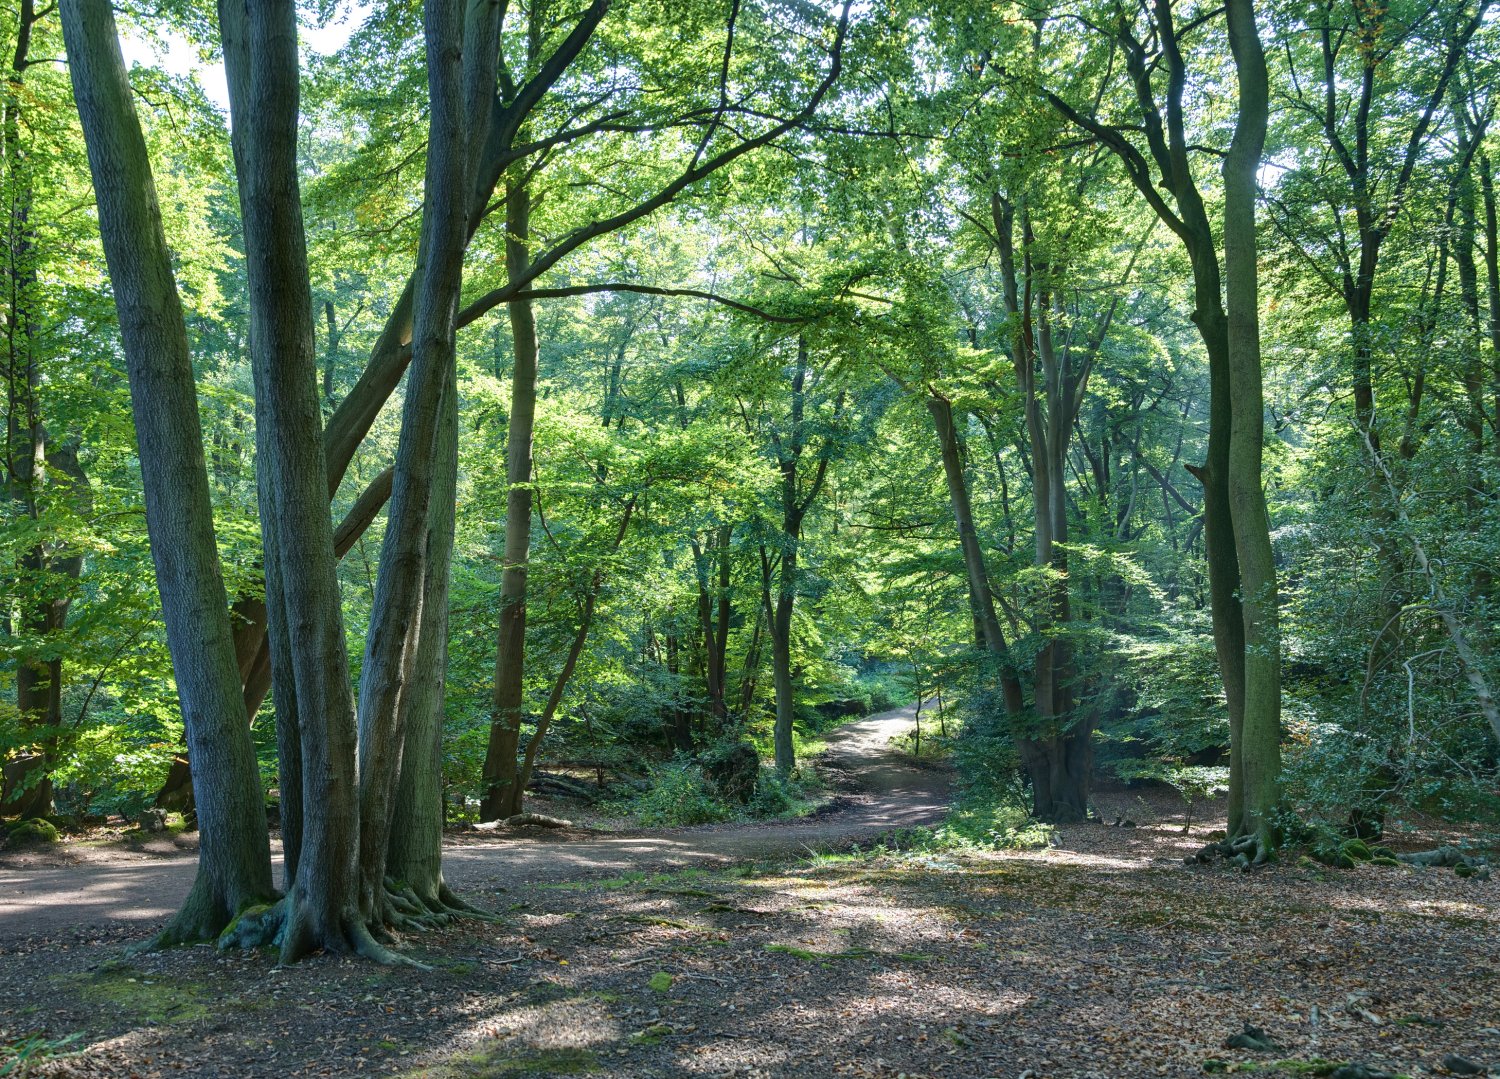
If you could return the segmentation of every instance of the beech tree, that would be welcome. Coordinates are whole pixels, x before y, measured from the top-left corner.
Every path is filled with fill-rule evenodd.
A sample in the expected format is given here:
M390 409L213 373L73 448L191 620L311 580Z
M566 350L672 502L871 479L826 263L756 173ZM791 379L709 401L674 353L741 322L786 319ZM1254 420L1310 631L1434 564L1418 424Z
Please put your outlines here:
M446 0L347 9L347 43L315 58L292 0L238 0L165 8L26 0L0 19L6 68L0 112L7 448L0 542L0 808L23 838L99 823L201 830L202 869L190 900L158 938L406 960L405 932L476 912L443 879L443 830L579 798L647 826L795 815L818 797L802 740L924 695L908 750L957 762L960 827L993 846L1022 825L1094 820L1122 780L1228 792L1226 840L1201 852L1251 869L1286 842L1325 846L1403 803L1477 813L1493 787L1500 332L1492 15L1487 0L1354 7L1080 1L1020 11L955 4L817 8L784 0L701 0L673 5ZM195 67L223 55L227 105ZM286 871L273 883L269 817Z
M182 909L157 940L161 945L214 937L245 909L267 901L272 893L268 834L241 697L227 602L219 563L191 357L145 143L135 111L112 11L106 0L68 0L60 6L74 89L99 203L99 216L129 376L153 559L189 749L199 764L194 789L202 839L197 880Z

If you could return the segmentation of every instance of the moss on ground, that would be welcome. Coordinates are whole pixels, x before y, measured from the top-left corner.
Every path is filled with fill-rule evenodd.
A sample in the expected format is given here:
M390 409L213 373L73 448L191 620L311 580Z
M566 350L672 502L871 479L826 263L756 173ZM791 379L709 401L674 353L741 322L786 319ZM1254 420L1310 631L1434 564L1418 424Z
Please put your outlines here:
M604 1067L593 1051L580 1048L564 1048L514 1052L497 1046L459 1055L439 1066L409 1072L401 1079L493 1079L521 1075L578 1075L603 1071Z
M50 822L44 819L37 818L17 821L9 826L6 833L7 844L12 847L49 845L59 842L59 834L57 828Z
M56 984L67 988L88 1003L113 1008L137 1021L149 1024L190 1023L208 1017L210 1000L204 983L145 976L127 963L110 963L93 972L53 976L51 980Z

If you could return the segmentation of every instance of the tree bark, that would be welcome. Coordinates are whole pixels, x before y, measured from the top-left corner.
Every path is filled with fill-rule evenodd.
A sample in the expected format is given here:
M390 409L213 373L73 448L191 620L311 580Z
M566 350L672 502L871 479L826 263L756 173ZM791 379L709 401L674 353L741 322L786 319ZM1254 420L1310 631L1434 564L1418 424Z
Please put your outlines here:
M146 506L146 522L190 753L197 763L194 786L201 835L198 874L183 907L157 938L159 945L213 938L246 907L272 897L269 843L254 749L246 726L227 599L221 577L191 356L146 147L135 109L109 0L62 0L61 11L70 72L94 180L101 234L116 302L127 365Z
M457 469L457 392L444 394L435 446L433 480L430 499L422 617L414 677L409 693L400 778L393 803L386 871L407 896L428 912L436 914L463 907L446 885L442 874L441 845L444 816L442 789L442 743L448 657L449 579L454 540ZM456 369L448 372L449 386L456 386Z
M464 0L427 0L424 10L429 97L429 134L413 336L413 353L397 451L391 499L360 683L359 718L360 840L360 908L367 922L382 924L389 920L385 885L392 805L401 771L409 690L420 645L434 465L441 447L443 397L457 392L449 378L455 369L456 319L466 241L467 135L463 71Z
M357 846L355 731L332 525L329 518L312 308L297 161L300 65L293 0L219 0L219 19L231 108L232 139L239 190L249 290L249 340L256 395L257 466L266 580L268 637L280 677L274 680L288 883L280 952L285 963L318 949L381 954L358 915L354 853Z
M1226 11L1238 85L1238 115L1231 146L1222 166L1225 188L1223 244L1227 303L1228 357L1232 409L1228 459L1229 503L1239 565L1241 611L1244 637L1245 695L1237 746L1231 742L1231 755L1239 760L1241 793L1229 822L1230 839L1254 835L1258 847L1251 861L1262 861L1276 844L1274 816L1279 804L1281 680L1277 581L1262 478L1264 419L1259 321L1258 263L1255 212L1257 185L1267 127L1269 94L1266 64L1251 0L1228 0Z
M971 605L979 628L980 643L990 653L1006 716L1013 720L1021 716L1025 709L1024 691L997 614L989 576L974 523L969 492L951 402L940 394L930 393L926 402L938 438L945 479L956 524L965 567Z
M509 426L507 433L507 490L504 549L490 738L483 770L485 789L480 816L485 822L519 814L523 794L517 782L517 757L524 704L523 688L527 607L527 579L532 509L532 448L536 403L538 344L534 313L530 299L519 299L508 304L514 355ZM507 187L507 224L506 255L508 275L513 282L524 278L528 262L530 192L519 177Z

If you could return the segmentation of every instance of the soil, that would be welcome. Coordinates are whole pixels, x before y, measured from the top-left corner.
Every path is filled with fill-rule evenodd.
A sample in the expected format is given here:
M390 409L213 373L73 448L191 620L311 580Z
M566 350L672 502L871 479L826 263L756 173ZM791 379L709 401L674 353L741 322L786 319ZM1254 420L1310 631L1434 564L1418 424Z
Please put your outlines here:
M1250 875L1182 862L1215 823L1201 806L1191 835L1171 798L1117 791L1106 796L1137 828L1088 823L1060 828L1055 847L1030 852L934 854L879 848L856 854L818 854L941 816L947 777L888 753L885 741L911 720L900 711L851 725L829 751L852 787L843 804L809 821L616 836L462 837L449 849L449 875L465 898L497 912L497 923L463 921L407 940L408 952L432 969L386 968L334 957L278 968L274 956L189 948L131 957L124 951L166 917L192 873L182 856L0 871L0 1040L29 1055L31 1074L62 1076L394 1076L463 1079L520 1075L1002 1077L1198 1076L1210 1071L1262 1069L1291 1076L1354 1060L1376 1073L1435 1074L1451 1053L1480 1065L1500 1065L1500 922L1494 882L1458 879L1451 871L1373 867L1338 872L1283 862ZM1263 1053L1223 1046L1250 1023L1276 1046Z

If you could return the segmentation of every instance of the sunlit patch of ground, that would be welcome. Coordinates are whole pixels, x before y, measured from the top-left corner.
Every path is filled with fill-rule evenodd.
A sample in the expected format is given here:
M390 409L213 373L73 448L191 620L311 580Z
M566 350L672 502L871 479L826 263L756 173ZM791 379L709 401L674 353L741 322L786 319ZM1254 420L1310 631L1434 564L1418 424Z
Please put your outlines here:
M1365 867L1343 872L1280 864L1250 875L1182 862L1204 839L1168 821L1130 829L1091 824L1061 828L1055 848L1010 854L889 853L853 858L812 858L749 870L630 875L567 888L516 889L504 895L503 924L461 924L408 942L434 970L389 970L332 958L279 969L270 955L223 955L205 947L122 959L123 931L100 941L83 934L18 941L0 959L0 1040L82 1038L36 1058L33 1074L93 1076L397 1076L457 1079L508 1075L1010 1077L1199 1076L1208 1062L1355 1060L1393 1073L1426 1074L1448 1053L1500 1066L1500 883L1463 880L1448 871ZM1270 1058L1222 1047L1246 1022L1264 1029L1279 1047Z

